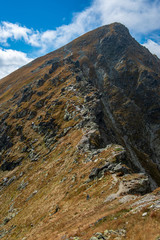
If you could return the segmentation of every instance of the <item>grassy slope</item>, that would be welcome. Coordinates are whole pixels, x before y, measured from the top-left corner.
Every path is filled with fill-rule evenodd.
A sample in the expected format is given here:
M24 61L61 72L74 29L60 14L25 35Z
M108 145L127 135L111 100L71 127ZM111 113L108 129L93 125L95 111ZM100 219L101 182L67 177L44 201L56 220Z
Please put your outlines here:
M32 144L37 152L41 154L38 162L31 162L28 157L28 153L21 153L24 143L19 140L19 136L14 136L14 143L12 149L7 158L13 161L22 156L24 157L22 165L9 172L4 172L0 171L0 182L5 177L11 178L12 176L16 176L17 180L13 181L8 187L4 187L1 191L0 200L0 214L1 224L8 213L10 207L14 202L14 209L17 209L17 215L1 228L8 230L15 226L3 239L12 239L21 240L24 236L28 240L39 239L37 240L61 239L73 236L79 236L80 239L87 240L96 232L102 232L106 229L118 229L122 228L126 229L127 234L125 239L149 240L154 239L160 234L160 214L158 210L153 210L146 206L133 214L132 210L131 203L143 198L137 195L137 199L131 201L123 204L119 202L120 197L108 203L103 203L107 196L118 191L119 183L123 177L118 177L118 182L114 184L112 173L107 173L103 178L89 182L88 177L93 167L101 166L107 158L112 156L116 151L116 145L113 145L109 148L96 156L97 162L92 161L87 163L83 162L87 157L88 153L80 154L77 150L77 146L84 133L81 129L72 128L64 137L58 139L57 147L50 152L44 143L43 138L31 128L32 121L38 124L37 116L45 116L47 110L47 106L52 105L57 99L63 103L49 108L50 113L59 127L58 131L59 135L65 128L75 126L82 118L75 118L67 122L63 120L66 104L70 102L70 111L74 110L74 105L79 106L85 101L73 91L69 91L64 95L61 94L61 89L75 83L75 76L72 76L72 71L68 68L61 67L53 73L43 86L34 90L46 92L41 98L34 94L29 102L22 103L19 109L14 101L9 101L13 96L15 92L19 92L23 86L44 76L48 72L50 65L35 72L31 72L44 63L54 57L64 57L63 48L42 58L41 58L11 74L0 82L0 102L1 112L12 109L12 113L6 121L9 125L12 121L12 130L14 135L14 130L17 124L23 126L25 136L27 136L25 143L29 145L33 140L38 139L38 141ZM26 117L18 119L11 118L16 112L28 107L31 111L36 109L33 100L36 102L54 92L53 96L49 99L45 106L38 111L36 119L26 121ZM49 80L60 74L62 79L70 75L69 79L55 87L51 86ZM81 49L81 45L77 39L72 45L72 49ZM18 187L23 181L29 184L22 190L18 190ZM159 190L157 189L153 194L158 198ZM90 45L85 51L89 51L94 46ZM94 42L90 34L87 40ZM148 213L146 217L141 217L144 212ZM28 199L35 190L37 193ZM57 204L59 208L56 213ZM89 194L89 200L86 199ZM6 90L9 85L10 89Z

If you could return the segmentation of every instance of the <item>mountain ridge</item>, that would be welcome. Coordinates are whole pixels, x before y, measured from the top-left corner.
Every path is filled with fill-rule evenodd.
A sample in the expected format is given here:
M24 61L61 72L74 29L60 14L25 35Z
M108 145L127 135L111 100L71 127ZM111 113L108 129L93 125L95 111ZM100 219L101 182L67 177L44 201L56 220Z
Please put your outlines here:
M0 237L4 239L60 239L116 239L151 239L152 235L156 239L160 230L158 226L159 216L159 196L160 176L160 164L159 160L160 150L160 125L159 110L160 60L139 44L131 37L127 28L121 24L115 23L97 29L87 33L61 48L35 60L0 81L0 122L1 126L0 135L0 179L1 205L2 209L0 227ZM142 224L146 229L150 228L150 232L146 234L141 229ZM100 234L91 237L97 230Z

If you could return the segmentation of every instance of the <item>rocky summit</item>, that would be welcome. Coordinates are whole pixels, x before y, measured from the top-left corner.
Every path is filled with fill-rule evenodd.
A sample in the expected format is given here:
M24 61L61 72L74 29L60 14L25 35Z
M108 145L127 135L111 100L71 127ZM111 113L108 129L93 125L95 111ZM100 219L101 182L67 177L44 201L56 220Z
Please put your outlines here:
M90 240L116 239L141 240L160 240L160 118L160 60L132 38L127 28L118 22L113 24L101 27L78 38L61 48L35 60L4 78L0 82L0 239L7 240Z

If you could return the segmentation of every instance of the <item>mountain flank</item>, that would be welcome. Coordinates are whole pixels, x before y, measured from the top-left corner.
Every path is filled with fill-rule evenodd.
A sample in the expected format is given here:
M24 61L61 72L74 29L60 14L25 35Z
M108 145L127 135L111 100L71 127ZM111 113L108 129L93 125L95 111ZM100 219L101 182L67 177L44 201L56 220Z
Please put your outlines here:
M78 38L61 48L35 60L4 78L0 82L0 206L0 239L32 240L36 239L41 240L63 239L65 240L132 239L159 240L160 234L160 140L160 60L133 39L127 28L118 22L94 30Z

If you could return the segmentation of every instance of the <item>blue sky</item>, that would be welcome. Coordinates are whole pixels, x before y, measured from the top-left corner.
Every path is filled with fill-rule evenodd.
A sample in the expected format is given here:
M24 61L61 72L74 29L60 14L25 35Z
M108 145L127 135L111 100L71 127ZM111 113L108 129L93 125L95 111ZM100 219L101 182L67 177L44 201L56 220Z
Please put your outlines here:
M28 1L17 0L11 1L13 0L3 0L5 1L1 1L0 12L0 20L2 21L6 21L14 23L18 22L22 25L26 26L29 28L38 29L44 31L50 29L54 29L59 26L63 24L68 24L71 22L74 12L79 12L83 11L86 7L86 6L90 6L91 0L76 0L78 1L72 0L64 1L58 0L60 1L48 0L26 0Z
M100 26L114 22L120 22L126 25L129 29L131 33L136 39L138 41L149 49L153 53L160 57L160 1L158 0L105 0L71 0L67 1L63 0L56 1L46 0L30 0L26 1L14 0L1 1L0 12L0 79L35 58L43 55L60 47L88 31Z

